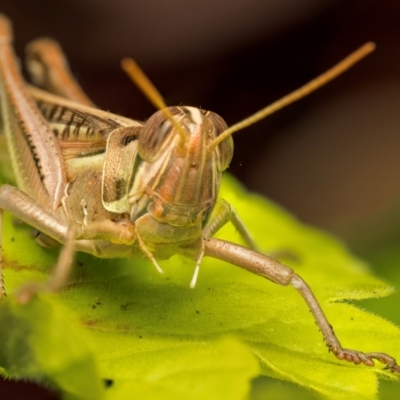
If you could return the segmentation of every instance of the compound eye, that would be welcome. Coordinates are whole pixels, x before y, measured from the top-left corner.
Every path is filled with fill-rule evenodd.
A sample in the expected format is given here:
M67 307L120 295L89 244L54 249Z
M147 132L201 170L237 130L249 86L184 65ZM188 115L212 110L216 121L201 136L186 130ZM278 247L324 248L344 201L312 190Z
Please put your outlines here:
M233 140L231 136L230 136L224 140L215 148L217 167L219 171L223 171L228 168L233 156L233 148L234 150ZM207 112L207 116L212 123L212 127L209 133L209 137L214 140L222 133L227 129L227 124L219 115L212 112Z
M144 160L148 162L153 162L161 155L168 145L174 138L175 134L172 122L164 114L161 110L151 116L143 128L138 139L138 155ZM171 113L176 119L182 112L176 107L168 107Z

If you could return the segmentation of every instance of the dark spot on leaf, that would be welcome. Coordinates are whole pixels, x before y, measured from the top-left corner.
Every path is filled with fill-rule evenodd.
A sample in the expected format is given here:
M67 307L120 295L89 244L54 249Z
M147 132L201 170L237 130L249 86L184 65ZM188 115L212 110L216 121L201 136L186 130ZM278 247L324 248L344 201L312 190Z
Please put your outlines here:
M83 321L83 324L88 327L91 328L89 327L93 327L97 325L98 321L99 320L86 320L88 321Z
M196 313L199 314L201 312L197 310L196 309Z
M130 309L132 304L133 304L132 302L128 302L120 306L121 311L126 311Z
M92 309L96 309L96 305L92 305Z
M32 271L42 271L40 270L42 269L35 265L19 265L17 262L13 261L11 262L7 262L7 267L16 271L25 271L23 270Z
M115 382L111 379L103 379L104 386L107 388L111 387L113 384Z
M131 327L129 325L120 324L116 325L116 327L117 332L118 331L125 332L129 332L131 331Z
M15 241L14 237L11 237L11 242L14 242Z

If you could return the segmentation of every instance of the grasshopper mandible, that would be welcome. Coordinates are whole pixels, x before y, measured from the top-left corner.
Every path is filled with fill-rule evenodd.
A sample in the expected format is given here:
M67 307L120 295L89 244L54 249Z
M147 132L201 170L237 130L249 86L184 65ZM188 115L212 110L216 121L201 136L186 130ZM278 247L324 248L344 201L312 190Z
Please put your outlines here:
M168 258L177 253L196 260L196 267L191 286L195 285L202 256L214 257L228 262L283 286L291 285L300 292L313 315L330 350L339 359L372 366L375 358L392 371L400 373L400 369L394 358L384 353L366 353L342 347L311 290L304 280L290 268L273 259L243 246L212 238L213 234L228 221L233 223L250 248L256 248L250 235L232 207L223 201L215 217L211 217L218 193L222 172L229 166L233 153L232 133L243 128L305 95L336 76L372 50L373 44L367 44L321 77L231 128L217 114L191 107L164 107L161 97L131 61L125 61L125 67L160 109L145 124L96 109L72 77L59 46L49 39L42 39L30 44L27 50L27 65L33 81L47 91L31 86L24 82L13 51L11 26L6 16L0 16L0 76L1 128L5 137L17 187L6 185L0 186L0 220L5 210L39 231L38 242L43 245L64 244L52 277L46 286L46 290L58 290L67 280L74 251L83 251L99 257L129 257L144 253L161 272L156 260ZM39 289L28 285L17 294L19 301L27 301ZM0 262L0 298L5 295Z

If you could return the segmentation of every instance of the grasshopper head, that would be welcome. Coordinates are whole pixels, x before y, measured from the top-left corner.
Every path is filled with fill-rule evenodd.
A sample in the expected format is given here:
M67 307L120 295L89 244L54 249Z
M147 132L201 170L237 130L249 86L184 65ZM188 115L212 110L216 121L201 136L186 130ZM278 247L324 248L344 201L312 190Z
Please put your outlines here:
M212 152L208 152L208 147L226 128L226 124L222 118L214 113L191 107L171 107L167 109L174 119L174 123L165 115L164 110L157 111L148 121L138 137L138 153L139 165L133 185L129 195L130 203L133 207L131 214L136 217L143 207L158 221L176 226L189 226L198 224L205 220L211 212L216 200L220 184L222 171L228 167L233 155L233 139L229 137L218 144ZM147 196L148 202L140 207L135 205ZM184 142L180 141L184 132ZM179 133L176 124L179 125Z
M226 123L220 116L215 113L192 107L168 107L168 111L180 128L180 133L163 110L158 111L149 119L139 137L138 142L138 153L142 160L149 162L155 161L168 147L171 152L171 143L174 142L174 149L177 156L185 157L192 160L193 164L200 164L201 160L194 160L196 153L198 157L203 154L209 144L213 142L219 135L227 129ZM219 171L223 171L228 167L233 155L233 141L230 135L227 139L218 144L214 150L215 154L215 161ZM186 137L183 144L177 142L182 130Z

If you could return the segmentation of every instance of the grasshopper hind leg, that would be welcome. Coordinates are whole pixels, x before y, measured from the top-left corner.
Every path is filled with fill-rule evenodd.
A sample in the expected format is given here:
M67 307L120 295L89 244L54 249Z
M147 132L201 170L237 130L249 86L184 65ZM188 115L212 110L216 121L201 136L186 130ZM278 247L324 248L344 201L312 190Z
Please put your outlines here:
M68 64L67 60L59 44L55 41L48 38L41 38L31 42L26 48L26 66L30 76L35 85L49 92L84 105L94 107L93 103L85 93L71 73Z

